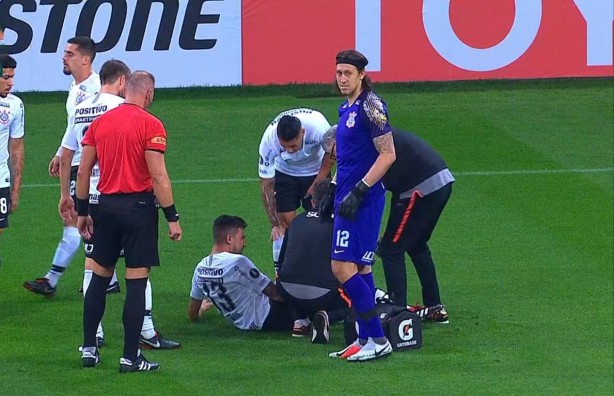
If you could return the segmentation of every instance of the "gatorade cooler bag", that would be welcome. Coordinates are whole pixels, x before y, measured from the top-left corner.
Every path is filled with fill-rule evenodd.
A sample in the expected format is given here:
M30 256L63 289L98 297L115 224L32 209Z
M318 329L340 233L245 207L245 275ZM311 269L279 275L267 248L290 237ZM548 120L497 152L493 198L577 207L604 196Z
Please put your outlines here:
M411 349L419 349L422 345L422 322L419 316L408 311L407 308L386 303L377 303L375 308L384 333L392 345L393 350L398 351L403 351ZM344 331L346 346L355 341L358 335L358 329L356 321L356 313L354 309L351 309L344 322Z

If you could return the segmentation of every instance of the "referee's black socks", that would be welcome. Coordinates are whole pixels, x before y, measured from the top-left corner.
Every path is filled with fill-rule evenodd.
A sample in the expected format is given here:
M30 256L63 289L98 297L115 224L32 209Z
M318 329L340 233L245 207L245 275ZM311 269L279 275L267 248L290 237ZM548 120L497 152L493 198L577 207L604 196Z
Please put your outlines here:
M85 294L84 299L83 330L84 338L83 347L96 347L96 331L105 311L106 301L106 291L112 277L103 277L93 273L90 284Z
M139 279L126 279L126 295L123 313L124 337L124 346L123 357L134 363L138 357L138 348L139 338L144 319L145 307L145 291L147 284L147 278L141 278Z

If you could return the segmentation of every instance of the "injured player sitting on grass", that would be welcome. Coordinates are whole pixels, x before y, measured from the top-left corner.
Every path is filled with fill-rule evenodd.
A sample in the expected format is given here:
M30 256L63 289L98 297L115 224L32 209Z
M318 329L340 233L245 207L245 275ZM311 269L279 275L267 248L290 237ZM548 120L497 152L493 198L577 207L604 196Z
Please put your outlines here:
M221 215L214 221L213 230L214 243L210 254L199 262L194 271L188 313L189 320L197 321L206 307L206 299L210 300L217 310L237 327L242 330L281 331L292 331L294 322L290 307L284 303L274 283L254 265L252 261L242 254L245 244L245 229L247 225L243 219L237 216Z

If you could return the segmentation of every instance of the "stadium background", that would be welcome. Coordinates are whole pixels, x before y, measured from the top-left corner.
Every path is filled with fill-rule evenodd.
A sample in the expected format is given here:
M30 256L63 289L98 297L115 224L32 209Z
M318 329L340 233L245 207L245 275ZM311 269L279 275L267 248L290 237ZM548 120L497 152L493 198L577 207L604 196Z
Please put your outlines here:
M438 391L453 394L611 394L613 387L613 158L612 3L608 1L557 0L347 1L262 1L154 1L140 51L126 51L131 32L138 37L135 9L150 1L90 1L69 5L57 37L51 28L61 13L61 2L1 0L0 19L7 25L6 50L27 44L26 49L13 54L19 63L15 87L20 91L65 91L71 80L60 73L63 42L78 32L80 17L98 9L94 20L80 23L98 41L104 41L112 10L126 4L126 17L116 44L96 57L96 69L108 58L124 59L132 68L153 70L161 86L242 85L230 88L185 88L158 91L151 111L165 121L169 134L168 164L186 237L179 245L161 240L162 266L154 274L154 318L161 332L184 343L180 351L150 351L148 356L163 363L161 373L115 378L121 345L121 297L109 296L106 323L109 347L102 352L103 364L96 370L81 370L77 349L81 335L81 254L75 259L53 299L41 299L24 291L20 283L45 271L60 233L56 182L46 176L46 166L60 139L65 124L64 93L21 93L27 112L26 165L21 204L0 244L0 394L150 393L155 394L308 394L319 393L388 394ZM328 360L326 353L341 342L340 329L334 329L332 346L317 346L285 336L239 332L213 311L199 324L189 324L185 317L192 267L209 251L211 219L224 212L244 216L249 224L247 254L267 273L272 274L266 221L258 195L257 146L264 126L281 110L297 106L315 107L333 121L340 101L327 85L251 86L271 84L332 82L332 60L337 49L357 46L368 54L378 91L389 103L393 124L417 132L441 152L457 178L454 195L433 240L443 297L451 313L450 326L425 328L423 349L396 355L384 362L359 366ZM424 20L443 22L448 14L452 30L464 44L447 50L433 45ZM189 5L207 15L191 37L185 15ZM11 17L25 22L33 32L29 43L25 25L17 23L20 35L11 29ZM174 18L171 29L157 30L165 11ZM410 269L410 298L418 300L417 282ZM477 65L453 63L457 51ZM553 77L602 77L587 79L533 80ZM379 262L375 268L377 283L384 284ZM187 50L182 47L211 45L211 49ZM57 39L56 51L42 52L44 45L51 48Z
M20 61L20 91L65 90L70 80L58 73L41 73L40 69L51 70L59 62L66 40L75 35L90 35L99 45L96 67L109 58L122 59L133 67L149 70L157 76L159 87L250 85L330 82L330 61L341 48L355 48L366 54L371 63L367 69L378 82L602 76L612 76L612 19L614 5L608 0L414 0L314 0L310 1L288 0L281 2L269 0L192 0L176 1L126 0L54 1L8 0L0 2L0 19L7 27L4 51L17 55ZM180 72L168 72L178 67Z

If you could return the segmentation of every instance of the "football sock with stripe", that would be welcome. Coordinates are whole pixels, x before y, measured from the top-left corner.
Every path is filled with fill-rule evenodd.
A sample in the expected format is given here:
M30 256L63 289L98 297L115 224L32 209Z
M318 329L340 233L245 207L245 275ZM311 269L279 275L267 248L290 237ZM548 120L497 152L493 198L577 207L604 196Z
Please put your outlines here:
M284 238L284 236L283 236L272 242L272 251L273 259L275 270L276 276L279 271L278 264L280 253Z
M84 298L90 285L93 274L93 270L84 270L84 276L82 286L83 294ZM97 337L104 338L104 331L102 326L100 322L97 329L96 336Z
M52 262L52 266L44 278L47 278L51 287L56 287L60 277L61 277L73 258L80 246L81 238L77 228L75 227L64 227L62 238L57 247Z
M155 329L151 313L152 309L152 290L151 283L148 278L145 291L145 312L144 319L141 331L141 336L147 339L149 339L155 336Z

